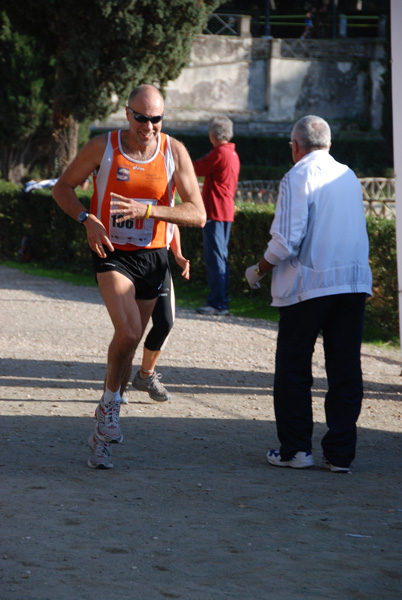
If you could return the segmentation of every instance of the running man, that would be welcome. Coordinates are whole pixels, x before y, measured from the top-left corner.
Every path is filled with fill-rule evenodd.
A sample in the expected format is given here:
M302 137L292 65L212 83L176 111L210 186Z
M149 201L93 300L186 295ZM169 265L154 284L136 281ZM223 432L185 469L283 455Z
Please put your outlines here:
M190 157L181 143L161 132L164 107L163 97L158 89L151 85L142 85L131 91L126 108L128 129L115 131L95 137L88 142L60 178L53 189L53 196L61 209L85 227L99 288L114 327L114 334L108 349L106 387L95 413L96 421L95 430L89 441L92 452L87 464L92 468L112 468L111 443L121 442L123 438L119 423L121 392L125 388L130 377L132 360L154 308L167 268L167 246L174 224L181 226L203 227L206 220L205 210ZM75 188L94 172L94 192L89 213L76 195ZM174 205L175 188L183 203Z

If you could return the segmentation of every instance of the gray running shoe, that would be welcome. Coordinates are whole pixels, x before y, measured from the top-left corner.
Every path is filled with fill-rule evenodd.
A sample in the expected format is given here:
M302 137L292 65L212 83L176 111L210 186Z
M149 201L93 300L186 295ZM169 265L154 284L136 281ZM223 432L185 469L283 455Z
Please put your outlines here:
M95 411L95 417L97 421L96 434L99 439L106 442L118 443L123 441L123 437L119 425L120 402L113 402L108 406L106 407L103 402L103 396Z
M95 433L90 436L88 440L88 444L91 450L91 454L89 458L87 463L90 468L95 469L99 468L102 469L109 469L114 467L113 463L111 459L111 444L103 441L99 439Z
M149 396L154 400L160 402L168 401L172 397L160 381L162 375L155 372L147 378L141 378L139 370L137 372L131 384L138 390L148 392Z

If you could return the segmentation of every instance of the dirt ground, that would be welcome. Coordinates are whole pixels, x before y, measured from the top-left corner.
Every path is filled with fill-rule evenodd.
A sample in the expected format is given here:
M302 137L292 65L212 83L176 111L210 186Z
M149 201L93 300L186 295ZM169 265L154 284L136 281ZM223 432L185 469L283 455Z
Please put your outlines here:
M193 312L178 310L174 329L158 367L173 398L169 403L154 403L145 393L130 390L128 406L122 408L121 424L125 443L113 446L114 469L104 471L88 469L86 441L93 427L93 413L101 394L106 352L113 331L98 290L26 275L0 266L1 519L0 598L6 600L162 600L168 598L187 600L399 600L402 596L401 358L399 350L363 346L362 359L365 382L365 399L359 423L358 453L350 475L338 475L317 468L302 471L272 467L266 463L265 453L277 444L272 399L276 324L233 317L202 317ZM318 465L320 458L320 440L325 431L323 401L326 385L321 342L314 355L314 454Z

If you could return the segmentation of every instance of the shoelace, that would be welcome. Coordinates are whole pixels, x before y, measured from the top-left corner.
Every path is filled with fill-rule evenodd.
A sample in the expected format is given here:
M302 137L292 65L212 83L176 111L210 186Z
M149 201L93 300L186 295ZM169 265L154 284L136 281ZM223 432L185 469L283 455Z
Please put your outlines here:
M96 445L95 453L97 457L101 457L110 458L111 454L110 449L110 444L99 440L97 444Z
M110 459L111 455L110 447L110 443L102 441L94 435L93 436L91 441L89 444L93 453L94 453L95 457L100 458L104 458Z
M113 402L109 407L105 408L106 418L107 423L113 426L117 427L118 425L119 416L120 410L120 403L118 402Z
M154 373L151 377L150 385L153 389L159 393L163 394L165 392L164 388L162 384L159 380L161 379L162 375L161 373Z

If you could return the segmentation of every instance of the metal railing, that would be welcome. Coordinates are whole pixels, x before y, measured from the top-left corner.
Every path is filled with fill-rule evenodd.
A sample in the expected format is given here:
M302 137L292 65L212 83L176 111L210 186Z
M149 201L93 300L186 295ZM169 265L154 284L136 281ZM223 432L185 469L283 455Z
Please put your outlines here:
M324 18L327 26L332 23L333 32L331 36L328 31L324 37L339 37L343 38L347 36L347 30L359 28L360 30L377 29L377 37L385 37L387 18L385 15L349 15L334 13L328 13ZM242 22L245 18L250 19L248 16L237 14L212 13L209 18L207 25L203 30L203 34L212 35L218 35L241 36L244 34L244 26ZM260 27L265 26L265 30L273 30L274 38L278 27L296 28L300 31L296 37L300 37L304 27L306 16L305 14L288 15L278 15L270 13L267 22L267 15L255 21ZM323 24L315 23L313 18L313 27L323 26Z
M223 14L213 13L210 17L206 26L203 31L203 34L216 35L223 35L240 36L240 27L241 15L227 14Z
M395 209L395 178L369 178L360 178L359 180L362 186L363 202L366 214L384 218L395 218L396 214ZM252 202L259 204L270 203L275 204L278 196L280 180L257 180L253 181L239 181L236 193L235 201Z

